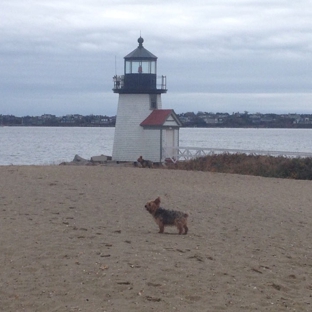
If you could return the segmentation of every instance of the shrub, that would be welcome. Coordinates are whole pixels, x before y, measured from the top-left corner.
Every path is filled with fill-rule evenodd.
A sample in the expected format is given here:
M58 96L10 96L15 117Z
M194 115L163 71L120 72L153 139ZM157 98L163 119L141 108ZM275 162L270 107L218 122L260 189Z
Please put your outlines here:
M312 180L312 158L291 158L280 156L279 157L259 155L250 155L238 153L234 154L225 153L221 154L217 154L201 157L191 160L178 162L174 164L168 164L167 168L172 169L205 171L225 173L230 173L268 177L283 178L308 180Z

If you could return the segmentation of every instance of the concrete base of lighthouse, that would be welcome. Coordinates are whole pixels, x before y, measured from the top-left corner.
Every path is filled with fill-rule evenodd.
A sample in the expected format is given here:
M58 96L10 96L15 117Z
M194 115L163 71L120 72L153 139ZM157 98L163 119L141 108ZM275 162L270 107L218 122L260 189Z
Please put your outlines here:
M119 94L119 97L113 147L112 159L115 161L136 161L141 154L144 158L155 162L159 162L159 146L153 146L152 142L158 142L160 138L153 138L157 133L149 131L145 131L140 125L141 122L150 115L154 108L161 109L162 107L160 94L156 94L156 102L155 99L155 95L145 94Z

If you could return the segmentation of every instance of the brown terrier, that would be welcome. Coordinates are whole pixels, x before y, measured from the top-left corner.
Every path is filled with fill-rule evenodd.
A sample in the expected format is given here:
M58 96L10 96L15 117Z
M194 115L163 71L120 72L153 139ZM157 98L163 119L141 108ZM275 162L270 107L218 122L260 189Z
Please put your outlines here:
M159 197L153 201L150 201L146 203L145 207L146 209L154 218L159 227L159 233L164 233L164 227L167 226L175 226L179 229L179 234L182 234L184 228L184 235L188 233L187 220L188 214L178 211L164 209L160 207L160 197Z
M153 168L153 163L152 161L143 159L143 158L141 155L137 160L141 165L144 168L148 167L149 168Z

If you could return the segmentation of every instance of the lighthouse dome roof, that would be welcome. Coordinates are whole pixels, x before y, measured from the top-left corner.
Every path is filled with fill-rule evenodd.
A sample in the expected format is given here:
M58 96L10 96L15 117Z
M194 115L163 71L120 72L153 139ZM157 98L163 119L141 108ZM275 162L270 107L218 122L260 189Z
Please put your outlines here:
M144 39L140 36L138 39L139 46L134 50L123 58L127 59L131 59L135 60L144 59L151 59L156 60L157 58L156 56L143 47L143 45Z

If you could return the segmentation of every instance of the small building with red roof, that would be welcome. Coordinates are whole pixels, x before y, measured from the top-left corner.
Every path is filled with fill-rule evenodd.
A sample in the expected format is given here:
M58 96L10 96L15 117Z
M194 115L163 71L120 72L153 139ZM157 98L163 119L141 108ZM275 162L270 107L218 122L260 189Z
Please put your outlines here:
M149 157L154 159L158 158L160 160L157 162L163 162L167 158L176 158L177 149L179 146L179 129L182 125L179 119L175 113L173 109L158 109L152 111L150 115L144 120L142 121L140 125L143 129L144 135L144 145L146 150L145 153Z

